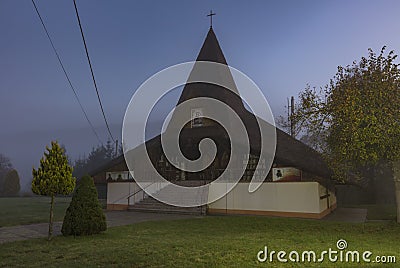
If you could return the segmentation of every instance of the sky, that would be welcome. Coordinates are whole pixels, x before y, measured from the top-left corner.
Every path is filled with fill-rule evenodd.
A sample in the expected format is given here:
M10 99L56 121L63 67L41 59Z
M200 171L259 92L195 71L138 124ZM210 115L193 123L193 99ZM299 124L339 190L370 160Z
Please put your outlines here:
M121 0L117 1L95 0L76 0L96 79L106 115L114 137L121 141L121 126L126 108L135 90L149 77L165 68L176 64L195 60L209 28L209 19L207 15L211 9L217 14L213 18L213 28L229 65L245 73L259 86L269 103L275 116L284 115L287 97L295 96L309 84L316 87L325 86L334 75L338 66L345 66L367 55L367 49L371 48L378 53L384 45L398 53L400 49L399 17L400 1L369 1L354 0L340 1L223 1L189 1ZM32 167L37 167L46 145L52 140L57 140L66 147L67 152L72 160L84 155L99 143L89 126L72 92L36 14L32 2L28 0L0 0L0 153L8 157L20 174L23 188L29 187ZM108 137L87 62L72 0L35 0L37 6L82 103L101 140L105 143ZM165 107L173 108L179 95L179 90L166 102Z

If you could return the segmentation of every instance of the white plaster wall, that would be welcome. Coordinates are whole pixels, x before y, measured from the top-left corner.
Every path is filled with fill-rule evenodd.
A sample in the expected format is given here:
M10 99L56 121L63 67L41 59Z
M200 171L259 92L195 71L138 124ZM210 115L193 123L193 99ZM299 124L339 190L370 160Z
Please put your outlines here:
M139 189L141 189L136 182L113 182L107 184L107 204L111 204L128 205L128 201L127 197L136 192L138 193L129 198L129 205L135 204L148 195ZM157 192L161 189L168 185L168 183L155 183L149 185L146 189L147 192L151 194Z
M107 204L111 204L128 205L128 201L127 197L131 194L132 194L139 189L138 185L134 182L113 182L107 184ZM141 200L142 199L141 194L138 194L130 198L129 203L132 204Z
M320 191L324 190L320 188L320 184L316 182L286 182L282 183L263 183L257 191L252 193L248 192L249 183L238 183L233 190L224 197L214 202L209 204L209 208L214 209L243 210L275 211L288 212L319 213L325 209L320 201ZM218 194L225 190L228 185L224 183L215 183L210 186L209 193L209 201Z

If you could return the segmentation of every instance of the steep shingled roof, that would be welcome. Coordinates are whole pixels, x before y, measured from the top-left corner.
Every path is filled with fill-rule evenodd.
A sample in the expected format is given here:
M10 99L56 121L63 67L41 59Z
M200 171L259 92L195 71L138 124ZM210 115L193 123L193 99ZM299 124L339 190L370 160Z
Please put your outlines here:
M188 83L185 85L177 105L178 105L190 99L200 97L207 97L223 101L236 111L239 115L243 114L246 110L240 97L239 98L239 93L229 68L219 69L219 77L224 80L226 85L230 85L231 91L215 84L199 83ZM196 60L196 62L205 61L219 63L224 65L228 65L225 58L213 29L210 28ZM197 71L197 65L195 64L191 73L192 76Z
M331 177L331 172L319 153L308 146L299 141L277 128L276 131L277 146L275 159L282 163L300 168L305 171L327 178ZM227 104L236 111L243 121L250 136L251 148L256 151L259 151L260 145L260 134L255 116L245 108L241 99L239 96L222 87L216 85L201 83L196 83L192 84L186 84L179 99L178 104L189 99L199 97L209 97L221 100ZM215 62L227 65L227 63L214 31L211 27L199 53L196 61L208 61ZM229 69L225 69L225 73L221 74L227 77L227 79L232 80L233 89L238 93L235 83ZM269 125L266 121L260 120L262 124ZM196 64L193 68L195 70Z
M205 40L200 51L196 60L197 61L210 61L228 65L223 53L216 36L212 28L210 27Z
M332 185L330 180L331 172L320 154L308 146L290 136L279 129L276 129L276 136L277 144L274 162L290 166L296 167L304 171L320 176L324 178L323 185L328 186ZM224 102L234 109L241 118L245 125L248 132L251 145L253 151L260 151L260 134L255 115L246 110L240 97L225 88L213 84L197 83L192 83L185 85L177 105L192 98L203 97L215 98ZM199 53L196 61L208 61L215 62L227 65L227 63L216 36L211 27ZM161 146L160 134L146 142L146 147ZM235 85L232 75L228 68L222 75L226 76L226 79L232 80L232 85L234 85L234 90L238 91ZM124 157L120 157L112 163L123 161ZM261 124L270 125L268 122L261 120ZM193 131L200 131L200 127ZM110 164L103 167L110 167Z

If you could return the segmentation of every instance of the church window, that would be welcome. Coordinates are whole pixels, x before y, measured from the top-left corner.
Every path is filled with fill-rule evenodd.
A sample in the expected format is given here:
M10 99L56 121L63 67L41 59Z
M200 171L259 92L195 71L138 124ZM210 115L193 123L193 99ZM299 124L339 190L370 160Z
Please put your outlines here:
M191 109L191 124L192 128L194 127L198 127L203 126L203 112L202 108L193 108L195 109Z

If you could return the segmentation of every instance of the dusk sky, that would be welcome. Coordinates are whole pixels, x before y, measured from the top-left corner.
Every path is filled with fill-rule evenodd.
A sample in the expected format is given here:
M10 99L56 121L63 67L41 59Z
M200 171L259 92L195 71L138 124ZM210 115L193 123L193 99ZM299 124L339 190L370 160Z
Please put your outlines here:
M229 65L247 74L261 89L269 102L275 117L285 113L286 98L299 93L308 84L319 87L327 84L334 75L338 65L345 66L367 55L367 49L372 48L377 54L384 45L399 54L400 48L400 1L204 1L131 1L79 0L77 4L104 109L115 138L121 141L121 126L125 110L133 93L148 78L164 68L183 62L195 60L209 28L208 12L212 9L216 14L213 19L213 27ZM90 128L69 86L30 0L0 0L0 153L9 157L22 178L25 188L29 181L32 166L37 167L45 147L52 140L57 140L66 146L67 152L73 160L86 153L99 143ZM81 101L103 142L107 140L107 133L91 78L72 0L36 0L37 5L62 60ZM172 98L171 107L177 102Z

